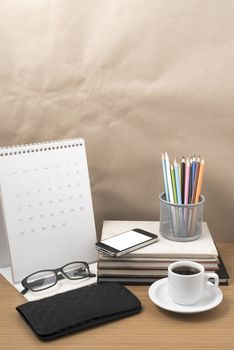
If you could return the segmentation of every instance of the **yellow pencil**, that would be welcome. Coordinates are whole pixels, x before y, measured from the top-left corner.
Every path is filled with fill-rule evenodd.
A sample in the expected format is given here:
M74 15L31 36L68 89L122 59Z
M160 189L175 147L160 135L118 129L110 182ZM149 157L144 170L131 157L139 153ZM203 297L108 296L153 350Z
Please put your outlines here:
M199 201L199 199L201 191L203 177L204 171L204 157L201 161L200 166L198 179L197 188L196 192L195 203L198 203Z

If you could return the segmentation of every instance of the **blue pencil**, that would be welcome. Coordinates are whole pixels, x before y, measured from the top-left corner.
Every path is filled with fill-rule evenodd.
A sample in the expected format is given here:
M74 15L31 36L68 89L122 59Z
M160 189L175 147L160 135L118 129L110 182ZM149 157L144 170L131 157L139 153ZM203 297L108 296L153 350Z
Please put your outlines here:
M165 158L163 153L162 155L162 166L163 170L164 186L166 195L166 199L169 203L170 200L169 199L168 184L167 180L166 167Z
M179 169L178 164L175 159L174 162L174 166L175 178L176 186L177 198L178 204L182 204L181 195L181 189L180 182Z
M194 160L196 160L195 155L194 157L190 159L190 179L189 196L189 203L191 203L192 197L193 188L195 176L196 165L196 161Z
M192 188L194 183L195 178L196 166L196 157L194 156L192 160Z

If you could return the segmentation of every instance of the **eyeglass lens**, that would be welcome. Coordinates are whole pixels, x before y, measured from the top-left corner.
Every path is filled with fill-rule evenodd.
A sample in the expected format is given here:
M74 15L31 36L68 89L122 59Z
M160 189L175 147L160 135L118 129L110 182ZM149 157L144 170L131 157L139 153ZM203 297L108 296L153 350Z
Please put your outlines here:
M65 266L62 270L63 272L68 278L73 279L79 279L90 276L89 275L89 271L88 268L85 264L76 262Z
M36 273L31 276L28 277L27 280L28 287L33 291L38 291L51 287L56 284L57 280L57 279L56 275L54 271L43 271Z

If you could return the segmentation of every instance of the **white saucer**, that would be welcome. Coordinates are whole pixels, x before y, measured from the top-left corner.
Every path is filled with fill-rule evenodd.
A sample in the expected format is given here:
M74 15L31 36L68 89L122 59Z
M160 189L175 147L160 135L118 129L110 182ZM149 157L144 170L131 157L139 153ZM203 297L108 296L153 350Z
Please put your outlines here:
M158 306L166 310L179 313L183 313L190 314L202 312L209 310L215 307L220 304L223 298L222 291L218 288L216 289L210 288L205 291L203 296L201 300L197 303L193 305L186 306L177 304L171 300L168 294L168 278L163 278L153 283L150 287L148 293L151 300L154 303Z

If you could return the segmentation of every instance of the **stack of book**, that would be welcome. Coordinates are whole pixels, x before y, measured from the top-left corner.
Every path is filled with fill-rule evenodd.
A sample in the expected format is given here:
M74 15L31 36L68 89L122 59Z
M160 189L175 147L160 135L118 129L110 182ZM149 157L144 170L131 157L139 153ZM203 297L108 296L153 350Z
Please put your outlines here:
M150 284L160 278L167 277L167 271L169 264L176 261L183 260L191 260L202 264L206 271L221 273L220 278L220 284L228 284L229 277L221 259L206 223L203 223L202 234L199 239L189 242L177 242L168 240L161 236L159 232L159 222L120 221L104 221L101 240L103 240L111 237L119 233L138 228L157 234L159 237L159 241L120 257L112 257L106 254L99 252L98 274L98 281L112 281L121 282L127 284Z

